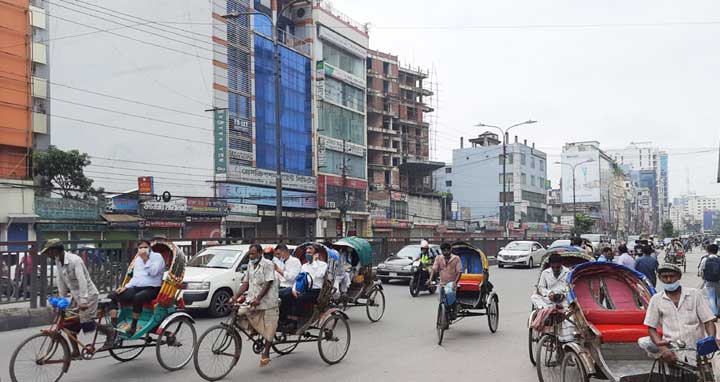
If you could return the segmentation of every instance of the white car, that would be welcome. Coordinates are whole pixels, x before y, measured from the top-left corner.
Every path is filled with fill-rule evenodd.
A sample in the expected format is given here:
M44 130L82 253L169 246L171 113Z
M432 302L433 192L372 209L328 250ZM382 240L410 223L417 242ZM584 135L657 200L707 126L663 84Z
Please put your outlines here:
M540 243L532 241L513 241L502 247L497 256L497 263L499 268L503 268L505 265L522 266L530 268L541 263L542 259L546 252L542 245Z
M250 244L243 244L239 245L231 245L215 246L204 249L191 259L186 266L183 282L182 297L187 309L193 309L206 310L211 316L216 317L227 315L230 311L230 300L238 291L249 260L247 254ZM264 248L275 245L267 244L260 244ZM296 248L293 246L288 246L291 252Z

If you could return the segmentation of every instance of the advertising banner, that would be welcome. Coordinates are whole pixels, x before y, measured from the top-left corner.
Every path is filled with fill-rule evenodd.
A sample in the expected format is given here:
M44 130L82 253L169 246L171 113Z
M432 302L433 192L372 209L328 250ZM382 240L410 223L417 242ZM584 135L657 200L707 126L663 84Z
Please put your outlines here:
M575 198L577 203L599 203L601 199L601 181L600 166L597 156L597 151L594 155L581 155L563 156L563 160L562 171L562 203L567 204L573 202L573 168L570 166L575 166ZM592 158L594 161L587 163L582 163Z
M276 183L276 172L274 171L246 166L231 166L231 172L233 175L233 181L262 186L275 187ZM304 191L311 191L315 192L317 189L317 178L312 176L306 176L287 173L282 173L283 188L303 190Z
M108 204L106 210L113 212L137 212L138 206L138 199L129 198L115 197L108 200Z
M267 188L243 185L225 184L219 184L218 189L220 197L229 199L228 203L246 204L246 203L263 206L276 206L276 190L273 188ZM317 196L315 193L295 191L283 190L282 194L283 202L283 207L292 208L301 208L316 209L318 205L317 200Z
M154 192L154 179L151 175L146 177L139 177L138 180L138 192L141 194L153 194Z
M227 214L228 206L226 201L208 198L187 198L187 215L203 215L222 216Z
M49 198L37 197L35 200L35 212L41 219L64 220L95 220L99 218L100 209L95 201L81 201L72 199L58 198Z
M220 109L214 109L214 170L216 174L227 174L227 137L228 115L228 110Z

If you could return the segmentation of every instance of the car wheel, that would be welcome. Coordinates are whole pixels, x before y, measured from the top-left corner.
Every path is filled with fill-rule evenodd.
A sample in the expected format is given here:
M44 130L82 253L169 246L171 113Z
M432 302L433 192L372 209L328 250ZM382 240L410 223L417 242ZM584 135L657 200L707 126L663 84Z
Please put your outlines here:
M226 290L219 290L213 294L208 310L209 314L213 317L221 317L226 315L230 313L231 300L232 296L230 292Z
M382 277L381 276L380 281L383 284L387 284L389 283L389 279L384 277Z
M498 263L498 268L504 268L504 264L500 263Z
M531 269L534 268L534 262L532 257L530 257L528 261L527 268Z

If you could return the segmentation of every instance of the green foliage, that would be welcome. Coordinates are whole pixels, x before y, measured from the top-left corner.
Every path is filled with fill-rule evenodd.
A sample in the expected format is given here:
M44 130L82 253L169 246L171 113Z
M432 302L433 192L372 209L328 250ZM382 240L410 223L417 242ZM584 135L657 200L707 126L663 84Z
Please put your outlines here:
M590 233L594 224L594 222L591 217L583 214L575 214L575 226L573 230L575 235L585 234L586 233Z
M663 223L662 228L662 233L664 238L670 237L674 237L675 232L673 223L669 220L667 220Z
M65 198L82 199L93 199L102 194L103 190L102 188L96 190L92 187L93 181L84 175L84 168L91 163L86 153L81 153L77 150L73 150L65 151L58 149L54 146L50 146L47 151L43 151L35 152L33 156L34 175L39 178L39 184L41 188L39 194L45 196L49 196L52 192Z

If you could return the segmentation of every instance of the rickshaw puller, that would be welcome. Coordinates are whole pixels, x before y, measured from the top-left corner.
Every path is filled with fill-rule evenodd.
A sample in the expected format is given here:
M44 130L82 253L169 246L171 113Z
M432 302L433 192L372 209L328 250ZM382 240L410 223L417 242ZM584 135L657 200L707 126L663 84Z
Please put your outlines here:
M462 263L459 256L452 254L451 245L447 243L442 243L441 248L442 256L436 257L427 282L428 286L432 282L435 272L439 274L441 293L442 294L446 285L453 282L453 288L457 288L459 279L462 275ZM454 313L457 304L457 300L451 308Z
M554 253L549 256L548 261L549 267L541 272L540 278L536 289L536 293L531 296L531 301L536 308L546 308L555 305L555 296L566 293L568 288L567 281L567 277L569 272L568 268L562 265L562 257L559 253Z

